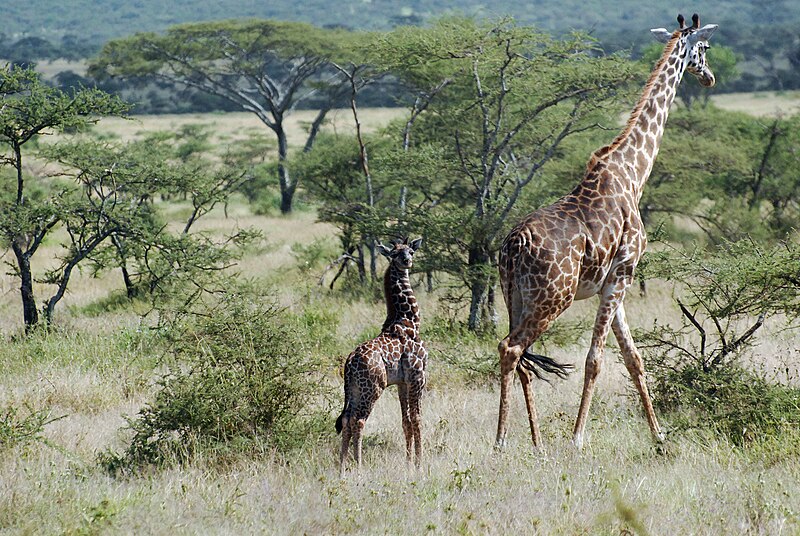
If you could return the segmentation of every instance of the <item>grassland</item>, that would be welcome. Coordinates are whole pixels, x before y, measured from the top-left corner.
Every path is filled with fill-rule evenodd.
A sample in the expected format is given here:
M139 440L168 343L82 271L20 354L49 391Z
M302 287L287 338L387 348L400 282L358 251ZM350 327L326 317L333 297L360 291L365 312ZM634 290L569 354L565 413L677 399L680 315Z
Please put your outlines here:
M128 309L98 316L90 308L121 286L117 273L95 279L84 273L79 275L58 314L56 330L24 341L19 335L20 312L14 277L0 276L0 331L0 408L19 407L21 412L45 410L58 419L45 427L43 441L0 449L0 533L17 534L425 534L515 534L800 534L800 434L794 444L778 444L768 439L743 449L716 437L672 432L663 448L654 445L615 347L611 345L592 409L585 451L577 452L569 441L582 385L581 365L589 334L575 346L546 348L551 357L577 364L578 371L565 381L534 385L546 447L538 452L531 448L519 387L514 390L508 448L498 454L492 450L499 394L492 380L472 381L449 363L448 355L495 359L495 340L436 335L432 340L429 389L423 402L425 460L419 470L405 463L397 397L389 388L368 422L363 471L339 479L337 465L338 438L332 434L320 445L312 445L286 456L266 449L259 455L220 462L198 459L187 465L120 477L109 476L97 462L98 452L123 448L129 434L119 428L153 395L158 359L146 351L147 324ZM384 313L384 304L365 298L347 298L316 284L322 268L302 271L291 247L334 239L333 228L316 222L311 210L288 217L255 216L244 203L233 203L227 214L217 210L203 224L206 231L251 226L263 230L267 242L240 262L240 272L276 286L282 304L294 310L335 310L339 317L335 337L340 356L319 356L329 365L329 381L339 387L336 363L364 334L374 333ZM104 122L101 127L126 138L150 129L174 128L184 121L214 125L218 144L259 126L247 116L217 116L140 118L132 122ZM625 304L633 328L677 320L671 287L652 283L645 298L632 291ZM777 333L762 339L753 366L782 371L798 381L796 340ZM434 295L418 291L426 330L445 315ZM565 320L592 318L595 300L576 303ZM385 123L395 112L373 111L366 120L374 127ZM44 245L43 256L56 255L57 239ZM329 128L347 128L346 118Z
M712 96L711 100L717 106L725 110L745 112L755 116L786 116L796 114L800 109L800 92L796 91L774 92L767 91L752 93L732 93Z

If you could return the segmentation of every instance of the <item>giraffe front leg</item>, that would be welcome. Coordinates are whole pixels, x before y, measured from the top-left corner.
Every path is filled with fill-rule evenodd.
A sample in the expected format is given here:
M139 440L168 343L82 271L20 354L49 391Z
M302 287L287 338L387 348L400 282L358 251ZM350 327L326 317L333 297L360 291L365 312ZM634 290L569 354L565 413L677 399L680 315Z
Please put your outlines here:
M410 386L408 399L410 423L413 436L413 442L415 454L415 463L418 468L421 464L422 454L421 427L421 399L424 386L424 378L420 378L419 380Z
M585 427L596 381L602 368L604 347L611 325L611 321L623 299L626 287L623 279L617 283L607 284L602 293L599 307L597 313L590 348L586 359L583 392L573 434L573 443L579 451L583 448Z
M621 304L617 310L612 323L612 328L622 353L625 365L639 394L652 435L659 442L663 442L665 438L657 420L647 386L643 362L631 335L627 322L624 308Z
M413 430L411 420L409 413L408 394L408 386L404 383L400 383L398 386L398 395L401 407L402 425L406 443L406 453L407 459L410 463L412 454L414 438Z

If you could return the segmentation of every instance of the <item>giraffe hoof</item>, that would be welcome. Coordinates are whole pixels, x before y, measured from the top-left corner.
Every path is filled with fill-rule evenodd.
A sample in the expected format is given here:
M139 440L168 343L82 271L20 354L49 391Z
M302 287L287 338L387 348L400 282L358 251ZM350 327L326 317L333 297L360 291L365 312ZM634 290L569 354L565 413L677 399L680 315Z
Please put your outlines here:
M575 434L572 441L573 445L575 446L576 450L581 451L583 450L584 443L583 440L583 435L581 434Z

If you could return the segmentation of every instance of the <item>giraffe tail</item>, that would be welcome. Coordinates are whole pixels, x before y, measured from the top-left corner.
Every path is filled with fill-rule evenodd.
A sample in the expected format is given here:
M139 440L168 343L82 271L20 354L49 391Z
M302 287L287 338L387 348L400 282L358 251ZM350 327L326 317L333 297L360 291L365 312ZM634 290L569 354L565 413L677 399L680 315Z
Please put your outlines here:
M336 420L335 425L335 427L337 434L340 434L344 425L342 423L344 415L344 409L343 411Z
M349 411L354 394L353 391L353 372L351 369L351 363L353 358L353 354L350 354L344 362L343 365L342 373L344 381L344 406L342 411L336 420L335 427L337 434L340 434L343 428L345 415Z
M526 350L522 355L519 362L518 367L522 367L532 372L538 379L542 379L549 382L549 380L544 374L546 373L555 375L562 379L567 377L570 372L574 369L574 365L568 363L564 364L560 363L549 357L532 353Z

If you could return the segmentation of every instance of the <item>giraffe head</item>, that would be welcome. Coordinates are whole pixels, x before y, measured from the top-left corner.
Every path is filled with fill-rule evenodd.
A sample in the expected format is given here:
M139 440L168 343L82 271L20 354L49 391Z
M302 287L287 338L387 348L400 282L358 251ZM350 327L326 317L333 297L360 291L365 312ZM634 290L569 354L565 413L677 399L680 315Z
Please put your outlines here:
M699 15L695 13L692 17L692 26L686 26L683 15L678 15L679 28L672 33L663 28L651 29L652 33L657 40L668 44L673 38L678 40L676 50L681 54L684 61L685 70L693 74L699 80L700 84L706 87L712 87L715 83L715 77L706 60L706 52L710 47L708 40L717 28L716 24L710 24L700 27L699 22Z
M419 248L423 239L421 238L414 240L409 244L407 236L403 241L397 240L392 242L392 248L379 243L377 246L381 254L388 258L390 263L401 270L407 270L411 268L413 263L413 255Z

